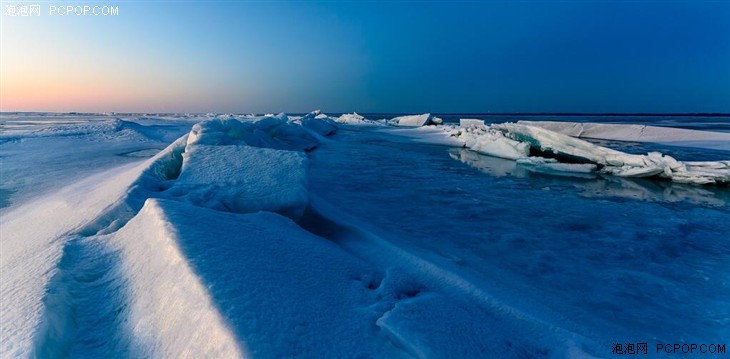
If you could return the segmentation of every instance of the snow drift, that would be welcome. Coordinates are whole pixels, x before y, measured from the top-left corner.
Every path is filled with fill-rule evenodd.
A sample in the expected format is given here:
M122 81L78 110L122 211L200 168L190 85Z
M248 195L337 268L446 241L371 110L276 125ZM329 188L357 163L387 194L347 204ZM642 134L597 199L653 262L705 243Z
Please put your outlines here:
M315 148L318 143L315 133L281 115L245 122L230 118L217 118L195 125L189 135L183 136L152 158L132 167L117 169L118 173L97 175L61 191L55 196L30 203L2 216L3 248L0 254L0 268L3 274L0 290L3 300L17 304L2 307L3 324L1 330L3 355L24 356L33 353L69 353L68 344L79 340L67 337L73 335L75 304L73 298L68 298L69 272L73 273L78 261L67 258L77 251L78 243L88 243L86 239L115 233L138 215L148 198L166 198L199 206L237 212L275 211L294 217L300 215L307 203L306 186L306 160L300 151ZM62 270L58 264L70 262L71 269Z
M218 146L208 145L189 145L183 155L183 162L180 176L168 191L170 197L182 199L200 206L231 212L248 213L263 210L281 213L296 218L302 214L307 204L306 179L306 157L301 153L297 152L237 145Z

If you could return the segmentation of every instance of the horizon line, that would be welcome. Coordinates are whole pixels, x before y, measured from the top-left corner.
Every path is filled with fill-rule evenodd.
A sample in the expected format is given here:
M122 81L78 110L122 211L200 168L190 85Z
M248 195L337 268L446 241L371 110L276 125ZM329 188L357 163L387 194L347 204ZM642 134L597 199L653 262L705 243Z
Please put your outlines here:
M651 112L387 112L370 111L366 112L357 112L361 114L391 114L400 115L429 113L433 115L468 115L491 116L673 116L677 117L684 116L721 117L730 117L730 113L718 112L679 112L675 113ZM48 111L0 111L0 114L44 114L67 115L101 115L105 116L122 115L179 115L183 114L192 115L200 115L213 114L220 115L224 114L245 115L253 114L257 115L260 113L250 112L247 113L243 112L124 112L110 111L106 112ZM355 113L358 111L320 111L324 113L342 114ZM305 114L310 112L288 111L275 112L294 115ZM276 113L274 112L264 112L260 114Z

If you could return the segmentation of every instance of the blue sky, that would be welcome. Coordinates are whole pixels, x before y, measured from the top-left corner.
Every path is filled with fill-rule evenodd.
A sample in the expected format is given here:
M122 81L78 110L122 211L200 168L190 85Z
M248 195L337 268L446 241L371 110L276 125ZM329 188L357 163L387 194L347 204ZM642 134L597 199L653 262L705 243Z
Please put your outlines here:
M214 1L122 1L103 3L120 7L118 17L50 16L47 7L61 2L3 2L3 9L8 4L42 4L42 17L29 18L2 17L2 111L46 111L297 112L318 109L337 112L730 112L730 1L328 1L324 2ZM97 5L101 2L68 2L75 5Z

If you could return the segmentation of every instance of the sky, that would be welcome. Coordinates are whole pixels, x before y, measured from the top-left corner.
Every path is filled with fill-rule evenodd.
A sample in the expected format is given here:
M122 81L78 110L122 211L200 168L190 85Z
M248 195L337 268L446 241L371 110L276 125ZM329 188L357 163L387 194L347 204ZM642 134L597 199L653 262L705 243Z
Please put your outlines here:
M319 108L326 112L473 113L502 112L680 113L715 112L730 113L730 0L644 1L383 1L117 1L2 1L0 44L0 111L103 112L304 112ZM117 16L51 15L51 6L117 6ZM9 16L7 6L40 5L40 16Z

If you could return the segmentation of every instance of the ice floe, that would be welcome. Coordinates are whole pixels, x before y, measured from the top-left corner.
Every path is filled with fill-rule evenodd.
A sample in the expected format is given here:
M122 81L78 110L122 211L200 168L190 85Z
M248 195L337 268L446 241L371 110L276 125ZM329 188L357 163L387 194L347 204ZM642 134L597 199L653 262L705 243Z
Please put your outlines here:
M624 141L651 142L682 146L716 149L730 150L730 133L693 130L689 129L630 124L615 124L545 121L521 121L517 123L535 127L539 127L570 136L580 138L600 139Z
M511 139L505 136L503 132L487 127L475 122L466 122L466 126L459 126L450 131L449 135L463 141L464 146L477 152L484 154L502 158L513 159L514 160L528 156L530 147L527 143Z
M587 141L541 127L518 123L503 123L486 126L481 121L463 120L460 126L444 126L446 133L462 142L464 147L483 154L520 161L521 163L557 171L572 172L597 172L623 177L653 177L664 178L681 183L707 184L730 183L730 166L727 161L705 162L701 164L679 161L670 156L657 152L651 152L645 155L630 154L591 143Z
M435 125L443 123L443 119L432 115L428 113L419 115L414 115L400 116L388 119L370 120L356 113L344 114L334 119L335 122L343 124L356 125L383 126L419 127L425 126L431 124Z
M335 122L340 124L355 125L381 126L384 124L378 122L366 119L365 117L356 113L351 114L344 114L334 119Z
M416 127L420 127L428 124L432 118L430 112L425 114L417 115L412 115L396 117L389 121L398 126Z
M483 127L485 124L484 120L478 119L465 119L463 118L459 120L459 125L462 127Z
M310 113L302 117L299 121L303 127L312 131L322 136L328 136L334 134L337 130L337 126L336 122L320 112L319 110Z

